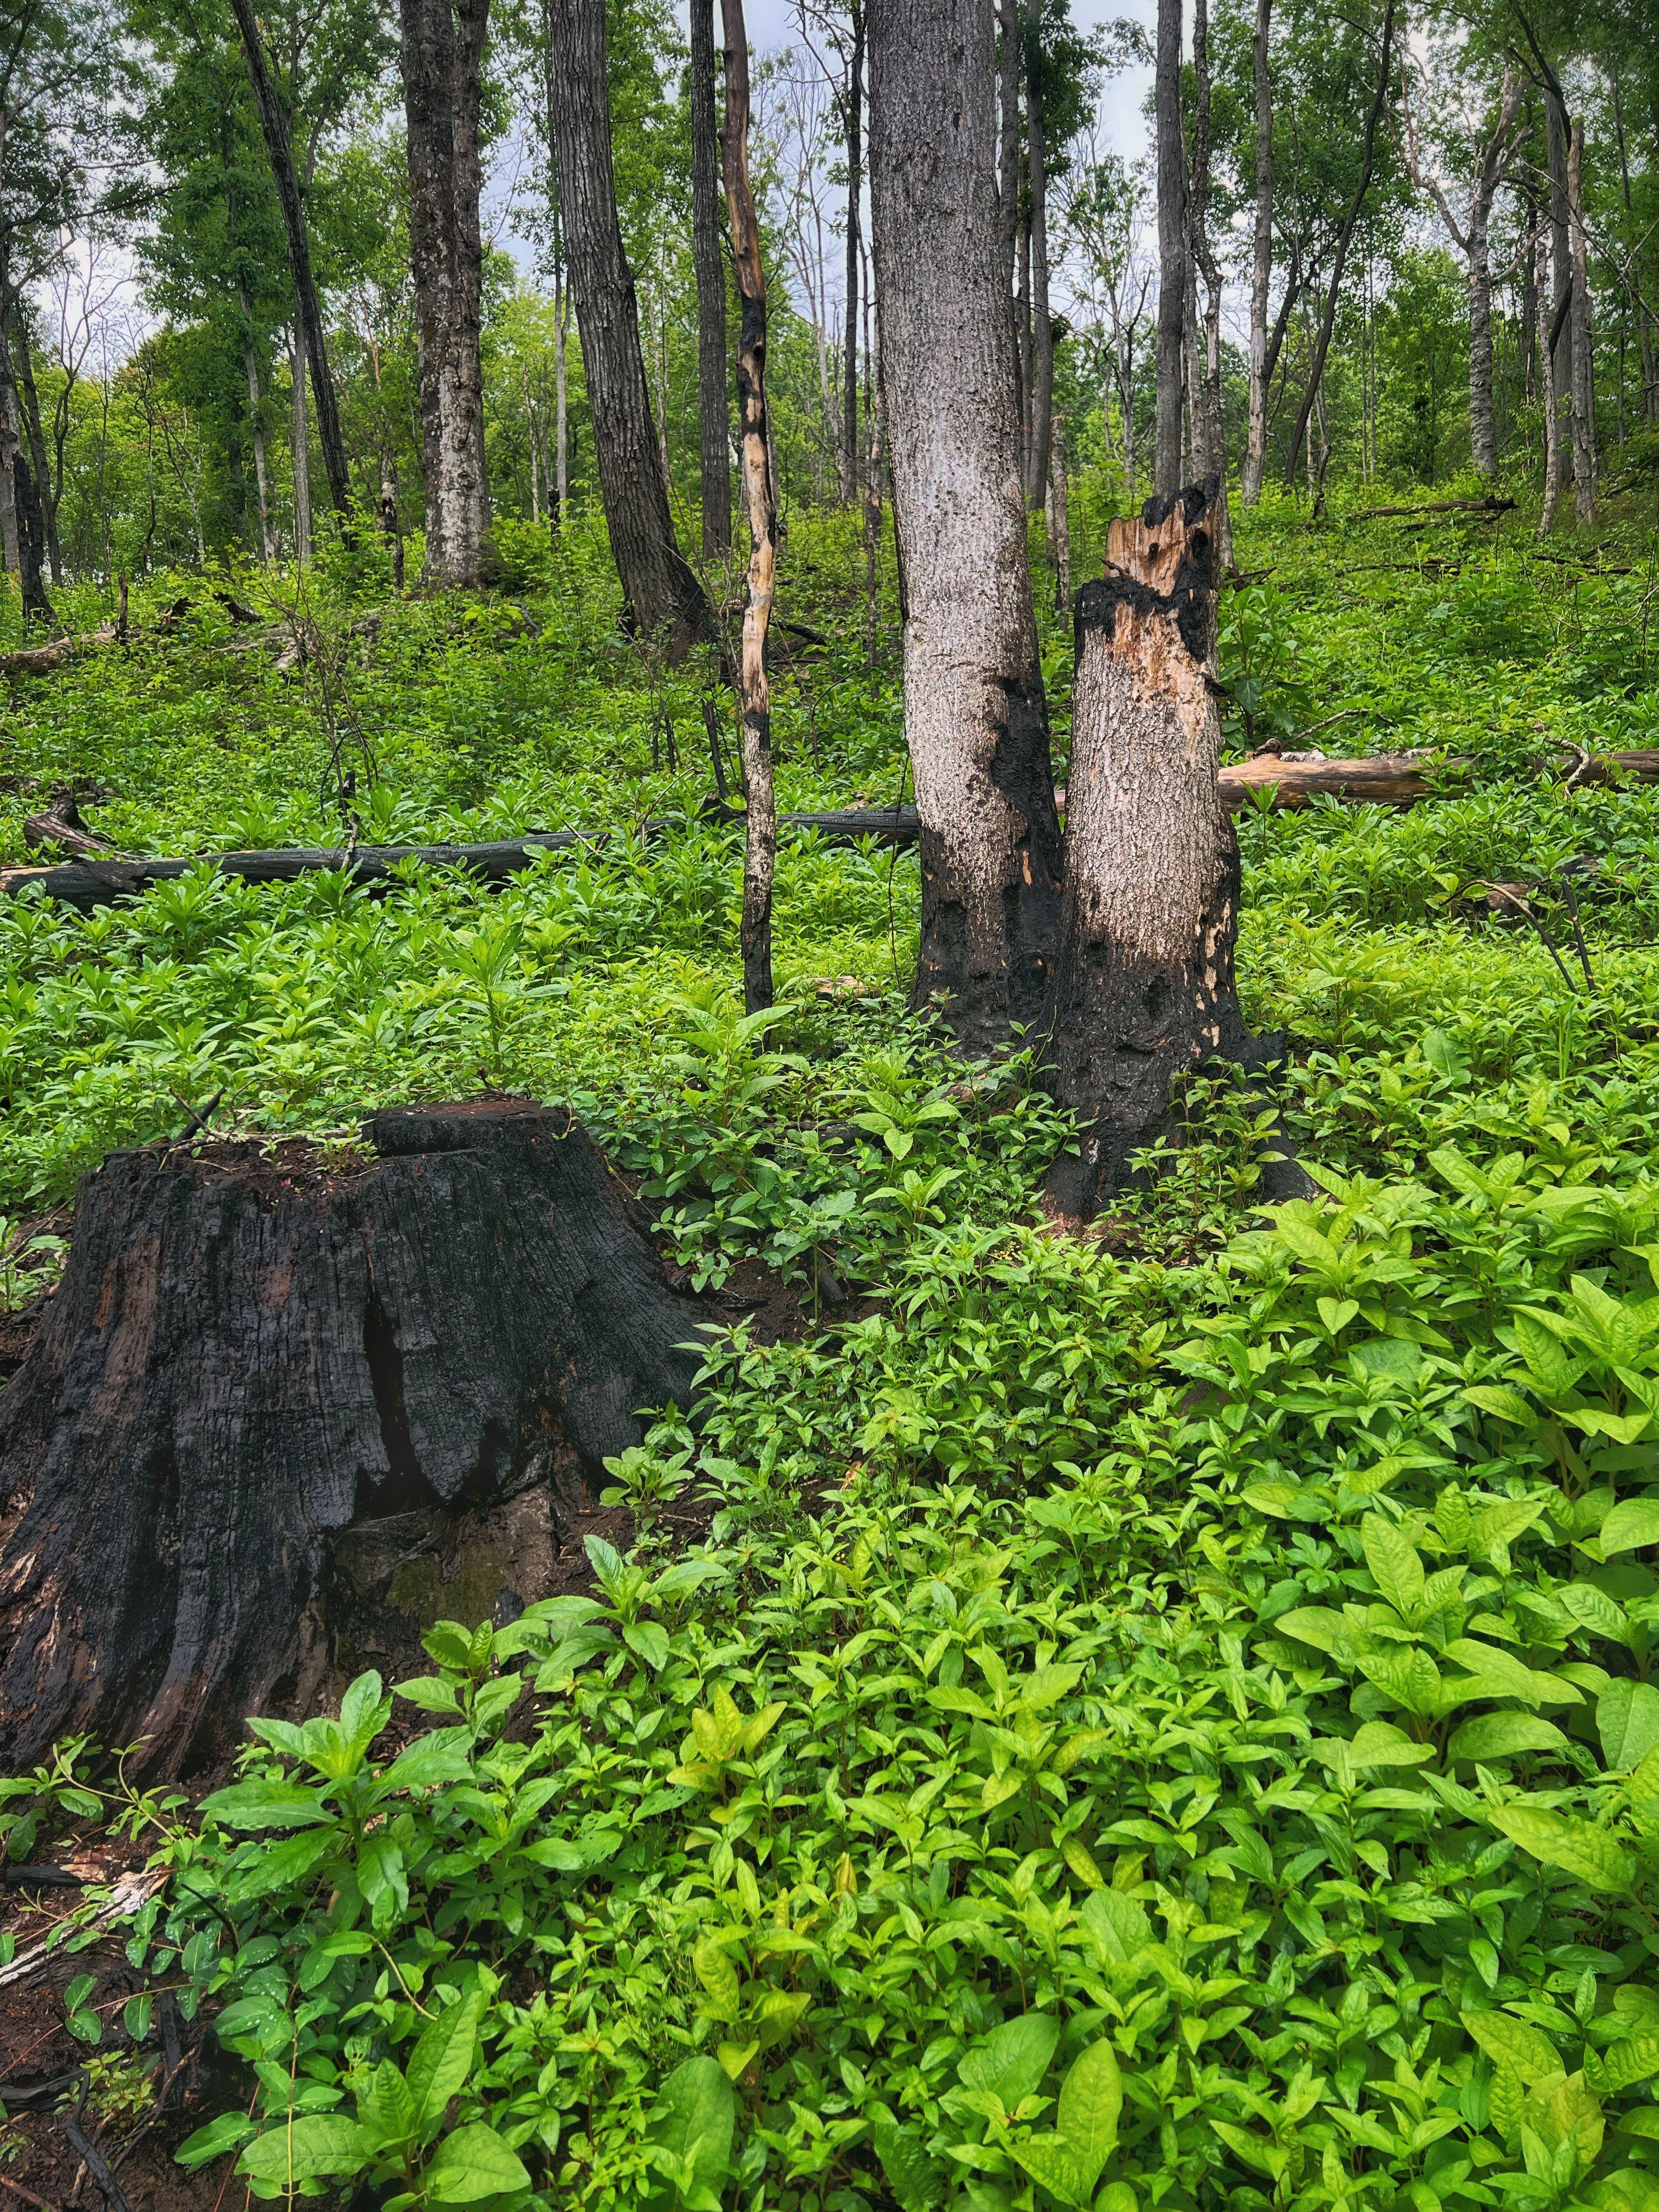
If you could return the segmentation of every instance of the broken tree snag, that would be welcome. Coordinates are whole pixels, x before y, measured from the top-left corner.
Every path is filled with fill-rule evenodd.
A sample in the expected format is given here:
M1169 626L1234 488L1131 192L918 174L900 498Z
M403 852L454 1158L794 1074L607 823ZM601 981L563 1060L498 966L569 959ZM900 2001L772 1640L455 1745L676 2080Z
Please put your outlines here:
M465 1609L444 1576L459 1571L475 1621L549 1594L526 1525L538 1523L544 1564L610 1455L641 1439L641 1409L691 1399L697 1309L666 1290L641 1217L580 1125L559 1109L494 1102L380 1112L365 1127L374 1150L342 1166L296 1145L118 1152L81 1182L67 1273L0 1405L0 1771L21 1771L63 1733L88 1730L106 1745L147 1739L138 1763L146 1772L186 1772L222 1755L251 1712L300 1707L364 1645L364 1609L404 1618L410 1652L423 1620ZM510 1585L491 1560L529 1559Z
M1085 584L1077 594L1073 740L1068 791L1066 879L1048 1045L1056 1095L1087 1123L1079 1157L1066 1156L1049 1171L1049 1197L1066 1215L1090 1218L1121 1179L1132 1153L1158 1138L1169 1121L1171 1078L1211 1056L1243 1057L1249 1045L1237 1000L1233 964L1240 885L1239 851L1218 787L1219 719L1212 690L1216 575L1210 489L1194 485L1109 526L1104 579Z

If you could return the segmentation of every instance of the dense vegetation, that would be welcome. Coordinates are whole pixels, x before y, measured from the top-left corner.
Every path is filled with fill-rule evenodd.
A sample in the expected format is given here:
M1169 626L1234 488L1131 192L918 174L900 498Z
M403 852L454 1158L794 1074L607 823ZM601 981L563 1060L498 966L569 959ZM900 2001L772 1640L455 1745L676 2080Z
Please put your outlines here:
M239 1777L203 1804L128 1791L89 1745L5 1796L12 1858L100 1807L170 1875L131 1923L129 1958L246 2065L182 2150L266 2199L374 2183L376 2203L785 2207L1488 2206L1633 2212L1659 2197L1659 1690L1648 1679L1658 1615L1659 997L1652 956L1659 793L1570 787L1571 747L1659 744L1652 533L1635 518L1561 557L1507 524L1305 528L1269 501L1240 541L1248 584L1224 596L1222 670L1235 743L1336 717L1328 744L1436 747L1471 763L1425 806L1247 817L1242 969L1251 1018L1297 1042L1278 1104L1323 1195L1252 1213L1272 1111L1218 1079L1191 1087L1191 1143L1082 1242L1048 1233L1036 1189L1065 1126L1019 1061L966 1069L903 1005L915 943L915 860L787 842L778 879L778 1010L745 1023L735 996L736 842L697 817L710 779L697 692L617 639L597 541L536 539L511 599L390 603L373 573L319 562L305 586L321 652L286 672L204 592L175 625L18 690L6 731L5 854L45 787L98 787L100 830L134 852L338 839L343 771L368 835L416 838L571 824L595 836L495 894L428 870L374 901L334 872L258 890L200 872L83 920L30 896L0 907L5 1042L0 1201L31 1231L110 1146L168 1135L221 1091L212 1125L350 1139L368 1104L489 1085L576 1101L705 1283L752 1253L809 1290L822 1254L858 1302L772 1347L742 1324L711 1333L698 1432L674 1408L611 1474L637 1547L592 1547L593 1594L432 1632L428 1677L354 1685L337 1720L258 1723ZM891 667L866 672L844 521L792 532L788 611L834 641L779 677L781 802L897 795L904 778ZM68 1993L105 2097L143 2100L151 2001L112 2004L93 1981ZM1539 929L1471 915L1471 878L1530 882ZM280 645L289 586L249 584ZM13 1249L9 1301L55 1255ZM1070 647L1057 629L1044 665L1063 711Z

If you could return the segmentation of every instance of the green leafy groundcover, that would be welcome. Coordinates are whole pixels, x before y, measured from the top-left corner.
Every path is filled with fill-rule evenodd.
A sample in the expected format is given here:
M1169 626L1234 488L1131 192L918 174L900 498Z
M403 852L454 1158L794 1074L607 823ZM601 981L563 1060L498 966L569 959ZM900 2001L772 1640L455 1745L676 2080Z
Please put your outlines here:
M1328 1181L1328 1197L1279 1209L1206 1271L1118 1264L1029 1231L939 1231L913 1244L887 1309L828 1343L758 1350L738 1332L712 1352L702 1435L660 1425L645 1456L722 1492L711 1544L684 1556L589 1547L603 1596L538 1604L504 1632L441 1625L428 1639L435 1671L397 1689L432 1725L392 1759L374 1755L395 1704L372 1674L354 1684L337 1722L259 1723L240 1778L188 1818L153 1805L172 1881L137 1921L131 1957L216 2006L219 2037L251 2063L258 2089L185 2145L191 2162L232 2148L256 2197L378 2182L385 2204L766 2207L1506 2206L1630 2212L1659 2201L1659 1690L1646 1680L1659 1620L1654 1437L1659 1430L1659 1183L1565 1186L1519 1149L1481 1164L1447 1146L1424 1182Z

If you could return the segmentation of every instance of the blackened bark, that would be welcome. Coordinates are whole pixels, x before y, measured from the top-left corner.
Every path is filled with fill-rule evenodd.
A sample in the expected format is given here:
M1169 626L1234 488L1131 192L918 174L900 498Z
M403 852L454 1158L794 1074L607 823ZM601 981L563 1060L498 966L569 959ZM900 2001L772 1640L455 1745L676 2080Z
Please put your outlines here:
M38 621L55 629L58 621L45 582L46 533L42 506L34 477L21 449L13 463L14 499L17 528L21 613L26 628Z
M57 520L58 504L40 415L29 333L20 319L15 327L17 375L28 442L31 472L44 535L47 562L53 587L62 588L64 576Z
M351 503L349 477L320 307L312 266L307 225L292 149L292 118L276 86L252 0L232 0L282 215L298 316L314 400L318 435L333 507L343 518L349 515Z
M741 314L738 372L742 463L750 542L739 675L742 720L741 754L746 802L744 892L740 935L746 1013L753 1014L772 1005L771 908L777 844L766 646L773 598L777 536L765 378L768 307L758 218L749 168L750 76L743 0L721 0L725 50L725 112L721 132L723 173Z
M1172 495L1179 484L1182 448L1183 352L1188 283L1187 171L1182 134L1181 91L1182 0L1158 0L1154 91L1160 287L1157 323L1154 486L1158 496Z
M118 1152L80 1185L68 1270L19 1371L0 1399L0 1759L27 1767L59 1734L86 1729L109 1744L145 1737L139 1769L174 1774L221 1758L236 1741L245 1715L306 1697L331 1668L336 1565L347 1543L413 1511L461 1519L527 1492L554 1516L578 1509L605 1458L641 1440L640 1407L690 1401L694 1309L666 1291L639 1216L578 1123L539 1106L491 1105L384 1111L367 1126L378 1158L344 1170L252 1145ZM549 1593L520 1587L498 1596L521 1604Z
M483 252L479 204L482 180L479 141L483 57L489 0L400 0L401 46L410 180L410 259L415 295L425 488L426 581L434 586L466 588L485 582L491 562L488 493L483 462L481 354Z
M1233 969L1240 878L1239 853L1218 784L1221 726L1212 690L1216 589L1212 483L1146 502L1140 517L1110 524L1103 580L1085 584L1077 596L1073 744L1068 785L1066 886L1048 1040L1056 1095L1087 1122L1079 1157L1064 1156L1049 1172L1049 1194L1065 1214L1089 1218L1121 1181L1133 1153L1165 1133L1173 1077L1212 1056L1243 1057L1249 1043L1238 1006Z
M906 727L921 827L922 942L913 1001L921 1006L944 994L950 1025L972 1050L1006 1045L1011 1023L1034 1023L1045 1000L1057 920L1060 847L1027 550L1012 340L997 219L994 31L990 0L877 0L871 10L871 175L883 386L906 610L904 653Z
M732 534L732 502L728 433L726 283L720 240L720 174L712 0L690 0L692 252L697 297L702 544L704 560L713 562L728 550Z
M561 204L602 495L611 550L625 600L629 623L637 635L666 643L671 657L680 658L714 628L703 591L675 543L640 339L637 305L617 216L608 106L605 0L550 0L552 51L561 92L556 108Z
M1309 380L1288 449L1284 479L1287 489L1294 485L1297 464L1321 388L1340 300L1341 282L1352 234L1374 176L1379 131L1389 90L1394 58L1393 40L1396 18L1395 0L1386 0L1377 78L1364 129L1361 174L1339 228L1327 298L1314 349ZM1322 464L1317 479L1322 483Z
M1267 318L1272 261L1273 174L1273 93L1270 64L1271 0L1256 0L1253 45L1253 70L1255 109L1255 195L1250 305L1248 421L1246 445L1241 469L1241 499L1244 505L1255 505L1260 500L1266 451L1267 391L1271 371L1267 358Z

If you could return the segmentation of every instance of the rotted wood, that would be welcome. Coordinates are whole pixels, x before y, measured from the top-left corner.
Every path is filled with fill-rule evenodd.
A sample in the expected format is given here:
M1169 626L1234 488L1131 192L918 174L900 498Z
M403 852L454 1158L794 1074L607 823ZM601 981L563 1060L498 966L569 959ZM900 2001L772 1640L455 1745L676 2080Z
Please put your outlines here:
M118 1152L80 1184L68 1269L0 1406L0 1771L26 1769L57 1736L86 1730L107 1745L143 1739L139 1770L176 1775L222 1757L250 1712L302 1709L322 1684L404 1633L412 1653L422 1618L509 1616L533 1598L607 1457L641 1440L641 1408L691 1402L699 1309L665 1287L642 1217L578 1122L556 1109L496 1102L382 1111L364 1126L368 1149L343 1164L297 1148L235 1144Z

